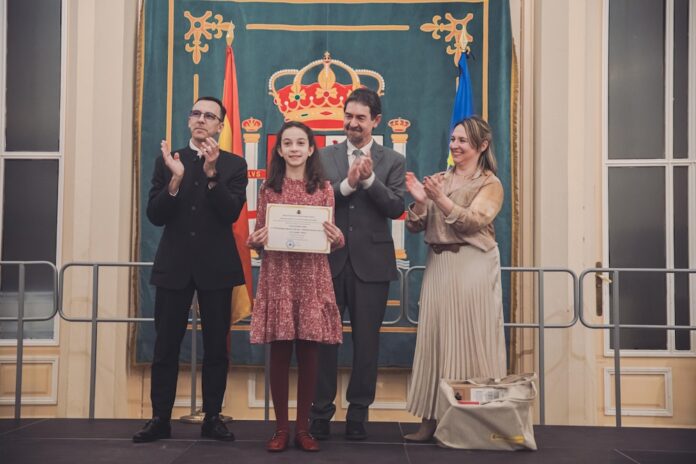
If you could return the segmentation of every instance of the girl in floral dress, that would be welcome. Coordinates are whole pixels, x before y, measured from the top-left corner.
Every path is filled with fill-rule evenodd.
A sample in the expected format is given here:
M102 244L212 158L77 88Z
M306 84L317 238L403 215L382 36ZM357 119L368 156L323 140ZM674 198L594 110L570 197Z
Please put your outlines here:
M263 254L251 324L250 343L270 343L270 382L276 420L276 432L267 443L267 450L273 452L286 450L289 440L288 401L289 368L294 344L298 363L297 414L295 429L295 446L306 451L319 451L318 443L308 432L308 417L315 390L317 367L317 349L319 343L337 344L342 342L342 324L333 289L327 254L276 251L266 250ZM268 242L268 228L265 224L267 204L292 204L334 207L333 191L329 182L322 178L320 161L315 154L315 143L312 131L302 123L286 122L278 132L267 179L259 190L255 231L249 237L247 246L260 250ZM344 245L344 235L335 224L327 221L322 225L333 250Z

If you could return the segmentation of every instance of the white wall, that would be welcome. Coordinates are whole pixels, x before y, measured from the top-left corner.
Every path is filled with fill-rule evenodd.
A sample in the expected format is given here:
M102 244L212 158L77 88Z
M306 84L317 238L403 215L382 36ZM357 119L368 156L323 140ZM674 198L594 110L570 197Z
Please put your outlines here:
M534 2L533 131L535 193L534 198L534 261L537 266L559 266L578 271L593 266L597 257L601 256L601 199L599 195L601 182L601 128L602 0L556 0ZM593 424L595 407L595 334L577 324L573 329L548 331L546 337L546 362L547 422L555 424ZM547 323L561 323L572 319L572 288L563 285L560 277L546 281L547 296L545 300Z
M129 261L131 237L131 178L133 166L132 146L133 134L133 91L138 0L113 1L67 0L67 14L67 87L65 119L65 151L63 239L63 263L78 261ZM88 409L90 330L88 324L63 323L61 327L59 393L59 417L85 417ZM99 329L97 417L125 417L126 386L126 324L108 324ZM100 316L127 316L128 274L108 271L100 275ZM65 300L71 315L88 316L90 307L91 282L87 271L71 271L66 288Z

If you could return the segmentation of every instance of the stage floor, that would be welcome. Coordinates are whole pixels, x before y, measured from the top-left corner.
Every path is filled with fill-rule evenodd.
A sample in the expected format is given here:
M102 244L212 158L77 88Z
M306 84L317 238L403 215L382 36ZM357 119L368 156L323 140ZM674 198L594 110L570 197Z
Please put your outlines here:
M583 427L575 426L536 426L535 431L539 450L535 452L466 451L446 449L434 444L409 444L402 442L402 434L415 430L417 423L367 423L369 439L362 442L351 442L343 438L344 423L332 423L332 440L321 442L322 450L317 453L305 453L292 448L282 454L272 454L265 451L264 444L273 432L273 424L260 421L236 421L229 424L238 439L234 443L223 443L200 438L200 426L176 422L172 424L172 439L143 444L132 444L131 437L145 422L140 420L25 419L18 422L4 418L0 422L0 462L4 464L25 463L116 463L120 464L189 463L321 463L366 462L372 464L395 463L481 463L531 463L554 464L566 463L619 464L696 464L696 429Z

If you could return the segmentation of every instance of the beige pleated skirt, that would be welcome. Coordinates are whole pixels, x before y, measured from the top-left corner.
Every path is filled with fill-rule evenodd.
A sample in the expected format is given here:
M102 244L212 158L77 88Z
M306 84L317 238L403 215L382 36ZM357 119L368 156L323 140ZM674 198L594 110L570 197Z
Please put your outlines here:
M464 246L456 253L447 251L437 255L430 249L427 259L422 284L416 346L407 406L408 411L416 416L428 419L436 419L439 382L441 378L459 380L476 377L489 377L498 378L506 376L506 356L503 326L502 295L500 276L500 261L498 247L486 252L472 246Z

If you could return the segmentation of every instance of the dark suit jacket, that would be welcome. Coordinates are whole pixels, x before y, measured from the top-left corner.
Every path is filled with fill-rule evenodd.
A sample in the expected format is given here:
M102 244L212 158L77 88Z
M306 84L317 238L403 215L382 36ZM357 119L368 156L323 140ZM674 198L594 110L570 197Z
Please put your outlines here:
M219 181L212 190L208 189L206 177L203 171L203 162L189 146L177 150L186 170L178 193L175 197L169 194L168 189L171 173L165 165L161 156L156 159L147 208L148 219L156 226L165 226L155 258L150 281L153 285L170 289L182 289L193 279L199 290L213 290L233 287L244 283L244 277L231 226L237 219L246 200L247 166L243 158L221 150L216 166Z
M370 188L364 189L360 185L357 191L346 197L340 192L340 183L346 178L348 170L347 142L322 148L320 155L325 174L332 184L336 201L335 210L336 224L342 231L346 240L346 246L331 253L329 259L333 276L337 276L345 266L349 256L356 275L362 280L368 282L379 282L399 279L396 267L394 245L389 224L388 218L395 219L400 217L404 211L405 177L405 156L374 142L371 149L375 179Z

